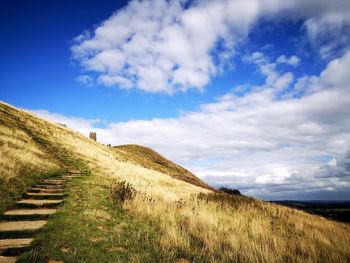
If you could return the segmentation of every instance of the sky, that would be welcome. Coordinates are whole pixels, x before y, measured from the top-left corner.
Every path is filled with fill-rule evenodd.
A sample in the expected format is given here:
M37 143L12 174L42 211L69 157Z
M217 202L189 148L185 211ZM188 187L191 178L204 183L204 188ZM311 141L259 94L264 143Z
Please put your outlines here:
M3 36L0 42L0 100L29 111L50 121L62 123L86 136L92 131L97 131L98 141L105 144L139 144L150 147L188 169L210 185L217 187L223 186L238 189L244 194L267 200L350 200L350 56L350 2L346 0L299 0L289 1L277 0L155 1L39 0L2 0L0 10L0 28Z

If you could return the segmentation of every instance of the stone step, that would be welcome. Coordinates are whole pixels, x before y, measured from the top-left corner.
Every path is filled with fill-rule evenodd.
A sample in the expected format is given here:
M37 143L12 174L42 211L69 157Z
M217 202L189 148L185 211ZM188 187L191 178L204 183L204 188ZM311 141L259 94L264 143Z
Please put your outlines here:
M0 237L1 239L8 238L25 238L31 237L35 234L45 225L47 221L45 220L37 220L33 221L4 221L0 222Z
M59 181L43 180L39 183L41 184L50 185L59 186L63 186L65 182Z
M64 179L71 180L69 179L79 178L85 175L63 175L65 176L60 177Z
M64 195L63 193L53 193L33 192L28 192L24 194L25 199L26 198L35 199L61 199L65 196Z
M32 192L39 193L64 193L64 190L63 189L59 189L51 188L53 189L47 188L34 187L30 188L31 193Z
M38 184L32 187L36 187L41 188L52 189L56 189L63 190L63 185L47 184Z
M81 177L86 175L86 172L77 170L73 170L66 174L58 177L44 179L30 188L29 192L25 193L24 198L16 203L16 208L10 209L0 216L0 263L9 263L16 262L16 257L28 249L33 240L33 236L39 232L46 223L50 216L58 210L53 208L56 207L64 202L63 198L64 198L66 194L64 188L65 183L72 179Z
M0 255L5 256L17 256L22 253L26 251L29 248L30 244L33 240L33 238L18 238L16 239L0 239Z
M53 209L45 208L47 209L40 208L42 209L39 208L35 209L12 209L5 212L1 217L2 219L7 220L34 220L38 220L47 219L58 210L57 209Z
M86 171L74 170L70 170L69 169L68 174L87 174L87 172Z
M17 259L16 257L8 257L0 256L0 263L14 263L18 260Z
M57 178L55 179L46 179L42 180L42 182L46 182L58 184L63 184L68 181L66 180L68 179Z
M27 208L52 208L57 206L63 203L63 199L54 200L46 199L39 200L33 199L22 199L16 203L16 207Z
M64 182L68 180L61 178L63 177L55 177L53 178L49 178L43 179L43 181L47 181L58 182Z

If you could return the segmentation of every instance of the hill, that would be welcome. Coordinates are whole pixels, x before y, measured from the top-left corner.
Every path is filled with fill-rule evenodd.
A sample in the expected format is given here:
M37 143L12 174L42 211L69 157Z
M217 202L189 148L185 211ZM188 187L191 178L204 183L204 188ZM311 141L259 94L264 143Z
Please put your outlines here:
M137 145L125 145L117 146L113 147L118 154L121 160L133 163L137 165L163 173L169 175L174 178L208 189L215 190L206 184L193 174L189 171L169 160L165 158L153 150L149 148Z
M30 250L19 257L19 262L46 262L50 260L61 260L65 262L138 262L319 262L350 262L350 226L293 209L242 196L232 196L212 191L202 182L186 170L164 159L152 150L138 146L108 147L93 141L63 126L45 121L25 111L17 109L4 103L0 103L0 152L1 156L0 177L0 207L2 212L12 205L30 185L42 178L64 173L73 169L87 171L88 176L68 183L68 197L33 243Z

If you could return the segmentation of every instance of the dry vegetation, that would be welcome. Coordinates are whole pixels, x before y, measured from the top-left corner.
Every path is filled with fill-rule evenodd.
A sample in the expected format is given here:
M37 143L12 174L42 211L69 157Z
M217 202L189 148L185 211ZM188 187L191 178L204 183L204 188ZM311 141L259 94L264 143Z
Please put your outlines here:
M12 127L0 126L0 152L1 156L0 163L0 177L6 180L36 171L40 171L52 169L58 167L55 163L50 160L46 160L45 154L31 138L24 132L20 130L16 129Z
M58 161L57 162L51 158L47 158L46 154L43 148L33 140L33 138L26 133L18 126L19 124L14 116L10 116L6 113L5 108L0 107L0 213L9 206L13 204L14 199L19 196L30 183L37 178L48 175L47 172L59 169Z
M171 172L162 169L167 165L162 163L163 168L159 169L153 168L159 164L152 163L152 159L142 159L143 154L126 153L127 148L117 150L92 141L71 130L42 120L22 111L17 110L5 104L0 104L1 124L1 136L11 136L23 138L31 145L30 151L26 147L26 152L31 152L37 158L21 159L14 154L6 161L12 164L16 159L18 168L12 168L12 175L20 176L21 167L40 167L53 170L57 164L72 165L79 163L86 165L102 184L115 181L119 182L124 181L136 191L131 198L125 198L120 204L132 217L155 226L158 232L156 239L160 253L166 253L168 262L180 258L203 262L317 262L326 260L328 262L350 262L350 226L330 221L320 217L307 214L302 212L242 196L232 196L214 193L210 190L173 178ZM5 143L1 143L1 153L5 152ZM11 176L8 171L5 178Z
M322 262L326 257L328 262L349 262L350 245L349 227L329 221L323 218L311 215L298 211L260 201L252 200L246 197L230 196L212 194L203 198L194 197L176 202L161 201L152 199L150 200L141 195L125 203L125 208L134 215L145 220L151 219L156 222L161 222L160 226L161 231L160 240L163 249L172 254L177 250L183 251L187 254L206 255L199 261L207 259L212 262Z
M137 145L128 144L130 145L126 145L116 146L114 148L118 155L120 159L150 169L161 172L162 173L167 174L176 179L179 179L190 183L199 186L213 190L213 189L198 178L189 171L165 158L156 152L149 148Z

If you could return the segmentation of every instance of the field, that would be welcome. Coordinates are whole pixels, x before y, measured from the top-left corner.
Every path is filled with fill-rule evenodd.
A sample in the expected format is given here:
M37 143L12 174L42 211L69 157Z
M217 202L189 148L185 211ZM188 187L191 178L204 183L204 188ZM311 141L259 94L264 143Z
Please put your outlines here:
M347 223L350 223L350 202L346 201L276 201L273 203L284 205L288 207L295 208L312 214L316 214L334 220Z
M6 156L6 164L0 168L2 184L1 212L10 206L26 188L39 178L63 172L68 169L87 170L89 175L70 184L68 199L38 237L31 250L22 256L22 262L44 262L48 260L63 260L67 262L116 262L294 262L319 262L326 258L328 262L350 262L350 226L301 211L243 196L233 196L213 191L193 175L185 170L141 147L127 146L115 148L102 145L64 127L40 119L24 111L19 110L0 102L0 146L1 156ZM117 182L124 182L130 186L132 194L124 200L113 198L122 192L112 187Z

